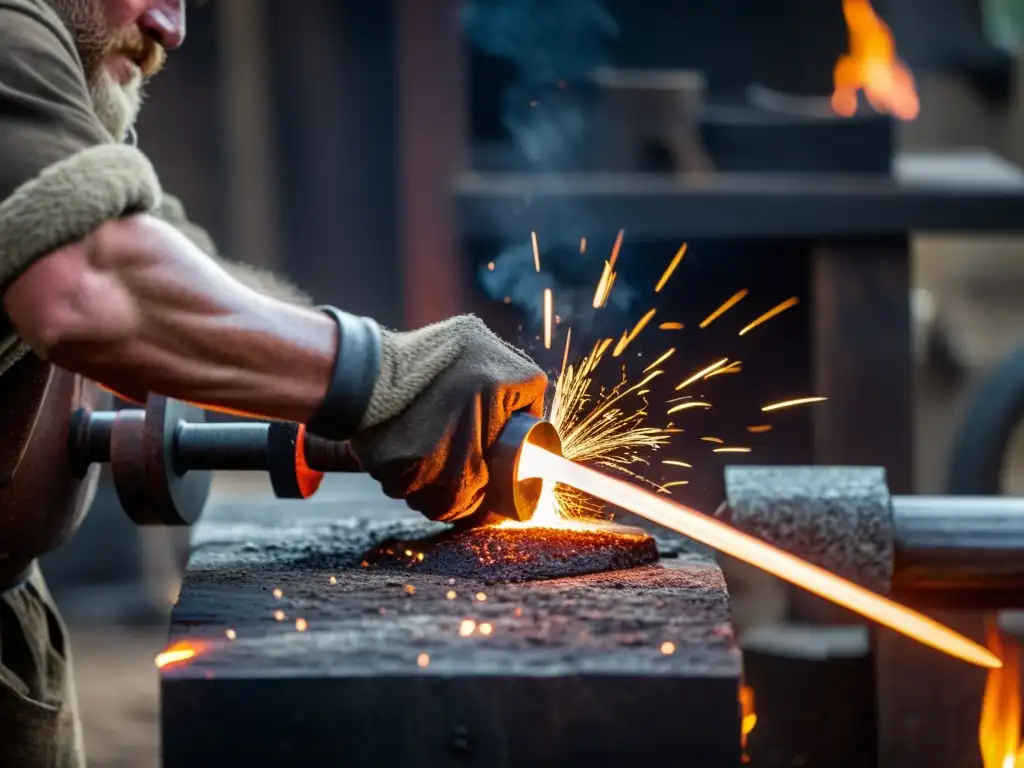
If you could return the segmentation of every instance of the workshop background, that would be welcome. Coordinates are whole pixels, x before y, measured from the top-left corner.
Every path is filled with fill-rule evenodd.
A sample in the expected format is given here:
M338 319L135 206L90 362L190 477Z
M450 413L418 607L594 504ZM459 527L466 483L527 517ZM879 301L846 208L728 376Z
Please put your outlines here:
M497 195L473 196L511 169L567 176L584 168L629 173L690 173L724 169L814 173L815 134L800 122L791 132L773 130L737 150L733 143L751 134L724 116L708 130L699 117L720 102L828 97L834 62L847 45L840 0L720 0L716 3L573 0L473 2L460 18L457 0L301 0L219 0L190 7L188 41L152 86L139 128L140 144L155 162L166 188L183 199L193 219L207 227L228 256L283 272L313 296L396 327L414 327L462 311L478 311L513 340L534 343L539 295L522 275L486 276L484 265L502 256L514 271L517 249L528 248L529 230L510 240L519 201ZM912 414L862 416L866 441L891 457L899 437L871 433L872 425L913 426L913 463L900 491L943 492L948 488L951 449L971 389L1024 339L1024 243L993 207L991 227L981 215L977 234L908 233L913 263L905 303L913 313L912 340L893 329L894 342L912 341L912 359L855 376L871 390L851 400L866 409L913 379ZM158 681L153 659L166 640L166 622L187 543L180 533L136 530L105 485L85 526L69 545L45 559L46 573L70 625L91 766L158 765ZM1024 195L1024 61L1017 54L1015 5L966 0L880 0L875 7L892 25L898 52L915 73L920 116L895 125L899 153L954 152L950 189L1004 185ZM753 238L727 231L691 240L684 226L670 236L661 223L649 239L627 222L600 222L626 231L621 260L623 285L634 288L656 278L679 243L690 241L690 252L660 306L685 309L717 303L740 288L806 299L818 281L797 241L807 237ZM784 391L808 380L826 345L856 345L856 327L822 342L824 312L802 309L770 328L759 354L765 392ZM768 578L734 565L727 568L738 632L782 618L788 595ZM759 447L752 460L764 464L804 462L814 443L810 422L796 417L791 429ZM851 141L850 157L820 157L824 167L835 161L855 191L861 163L872 164L872 138ZM585 196L564 206L566 243L589 236ZM225 476L214 487L219 497L268 493L264 481ZM1004 490L1024 490L1024 446L1009 451ZM609 97L598 104L558 101L560 92L587 89ZM627 303L613 307L615 322L625 329L648 307ZM591 249L607 255L612 238L595 229ZM481 216L504 204L491 237ZM899 239L888 236L870 242L899 251ZM583 291L564 275L553 275L555 285ZM878 128L867 120L850 124L867 135Z

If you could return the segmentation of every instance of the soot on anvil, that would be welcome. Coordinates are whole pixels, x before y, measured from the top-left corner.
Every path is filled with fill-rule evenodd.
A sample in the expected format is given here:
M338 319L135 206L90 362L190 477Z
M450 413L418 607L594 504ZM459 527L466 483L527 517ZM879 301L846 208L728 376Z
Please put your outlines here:
M465 529L455 529L420 539L385 541L366 554L363 560L365 567L411 571L456 577L473 577L495 582L516 582L566 577L639 566L658 561L658 551L654 539L641 529L608 524L593 523L550 528L526 525L489 525Z

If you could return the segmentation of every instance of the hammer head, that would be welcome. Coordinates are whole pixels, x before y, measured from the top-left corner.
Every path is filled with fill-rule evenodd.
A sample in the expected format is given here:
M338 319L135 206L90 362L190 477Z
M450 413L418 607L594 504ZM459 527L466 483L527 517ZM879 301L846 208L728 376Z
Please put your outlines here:
M517 480L519 461L522 447L526 444L534 444L560 456L562 452L561 440L555 428L551 423L524 413L515 413L507 422L490 453L488 463L490 479L484 505L490 513L517 521L528 521L533 517L540 499L543 481L539 479Z

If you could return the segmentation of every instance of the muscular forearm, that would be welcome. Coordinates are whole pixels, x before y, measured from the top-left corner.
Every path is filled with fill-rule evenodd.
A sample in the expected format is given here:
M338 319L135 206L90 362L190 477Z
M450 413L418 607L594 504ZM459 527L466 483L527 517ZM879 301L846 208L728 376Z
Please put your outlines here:
M88 238L39 260L14 282L4 296L4 307L19 333L37 353L67 369L80 373L136 400L152 392L227 410L305 423L324 399L337 349L337 328L333 321L317 311L279 301L245 287L171 226L146 214L107 223Z

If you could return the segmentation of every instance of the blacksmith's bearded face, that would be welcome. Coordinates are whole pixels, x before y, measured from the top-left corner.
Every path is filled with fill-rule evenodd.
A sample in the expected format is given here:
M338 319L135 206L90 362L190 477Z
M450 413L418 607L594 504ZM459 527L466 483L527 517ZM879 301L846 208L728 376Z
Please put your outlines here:
M163 67L167 51L179 47L185 38L185 15L184 0L49 0L72 33L85 69L94 107L100 120L116 139L122 140L134 124L142 101L144 84Z

